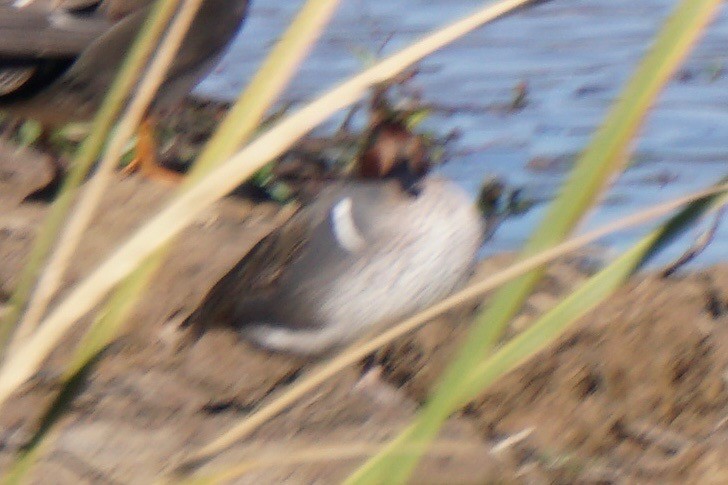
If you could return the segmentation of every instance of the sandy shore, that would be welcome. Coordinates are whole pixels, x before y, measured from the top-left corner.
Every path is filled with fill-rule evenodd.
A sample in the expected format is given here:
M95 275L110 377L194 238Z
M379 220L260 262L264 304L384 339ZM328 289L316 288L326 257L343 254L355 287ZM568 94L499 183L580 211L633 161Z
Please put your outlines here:
M474 443L475 452L452 458L428 457L418 471L423 483L481 483L485 480L524 483L728 482L728 393L725 374L728 367L728 263L705 270L664 279L642 274L590 314L556 344L501 381L448 423L442 437ZM274 203L255 204L232 196L220 202L183 233L131 319L124 337L114 344L89 375L85 387L62 424L60 435L34 472L34 483L144 483L160 475L181 452L189 451L221 434L278 390L308 370L312 363L253 349L226 328L208 332L195 345L176 350L174 321L193 310L208 288L277 223ZM475 308L465 308L447 315L345 372L209 464L233 463L259 448L385 440L408 422L463 336ZM0 302L10 294L48 204L20 202L26 195L42 185L50 175L40 154L0 143ZM172 189L136 176L116 177L64 283L67 289L105 257L118 242L166 200ZM48 360L43 375L11 400L0 414L0 469L4 469L15 453L32 435L39 417L57 390L52 380L69 351L65 345ZM518 331L589 275L589 257L575 256L555 264L510 331ZM357 465L357 460L257 470L240 479L239 483L336 483ZM506 256L483 262L476 278L506 263ZM525 431L521 439L502 447L504 441ZM70 343L80 336L79 329L67 337Z

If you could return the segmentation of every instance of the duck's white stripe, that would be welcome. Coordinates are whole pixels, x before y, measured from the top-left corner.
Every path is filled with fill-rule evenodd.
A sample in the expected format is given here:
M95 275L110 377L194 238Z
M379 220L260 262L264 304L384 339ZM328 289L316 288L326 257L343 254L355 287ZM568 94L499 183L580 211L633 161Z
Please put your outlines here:
M341 247L350 252L357 252L363 249L366 243L362 235L354 222L352 212L352 198L346 197L334 205L331 212L332 222L332 228L336 239Z

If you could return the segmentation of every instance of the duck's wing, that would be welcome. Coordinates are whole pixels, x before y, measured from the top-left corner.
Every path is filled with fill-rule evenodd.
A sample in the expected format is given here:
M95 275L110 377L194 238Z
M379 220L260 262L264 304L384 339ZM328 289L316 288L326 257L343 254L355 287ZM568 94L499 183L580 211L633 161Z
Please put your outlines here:
M0 107L12 102L29 98L60 77L71 65L80 53L93 43L108 27L107 21L93 17L77 17L65 14L59 14L32 9L21 9L9 6L0 6Z
M236 311L243 299L247 302L252 318L256 315L265 313L269 307L268 302L275 298L281 280L290 264L301 256L309 242L312 229L325 214L321 214L322 209L319 205L298 210L287 222L260 241L208 291L200 305L184 322L183 326L193 328L197 336L210 326L223 325L231 325L235 323Z
M247 2L240 0L205 0L191 25L175 58L166 75L165 84L160 88L156 101L160 105L175 102L187 94L214 65L219 55L241 25L246 9ZM137 35L149 12L151 6L138 1L139 6L118 21L88 47L68 71L63 81L85 93L104 93L112 82L120 64ZM110 3L108 8L114 8Z
M42 59L72 58L76 56L92 43L102 33L109 28L108 22L96 17L77 16L65 14L58 14L35 10L0 6L0 66L14 62L19 63Z
M188 93L208 73L216 66L226 48L239 30L247 15L249 1L242 0L205 0L201 6L183 41L167 74L167 84L161 91L161 99L174 101Z
M109 19L115 21L125 17L152 4L154 0L103 0L98 10ZM90 0L76 0L81 2Z
M335 272L342 265L349 264L374 245L379 244L380 237L389 237L388 233L383 235L372 228L377 225L381 212L392 209L392 194L399 192L397 183L349 183L333 185L318 195L315 201L298 212L282 226L258 243L218 284L221 294L240 284L238 293L256 298L273 290L289 294L296 293L296 289L308 284L317 286L327 279L327 273Z
M306 315L306 303L313 293L331 284L331 276L337 274L342 266L350 264L374 242L370 240L373 232L366 227L378 211L388 207L387 200L396 185L377 184L342 184L333 186L326 190L310 205L301 210L278 229L263 239L212 287L197 310L187 319L186 324L204 328L210 325L268 321L298 328L315 327L312 315ZM290 313L293 307L297 313Z

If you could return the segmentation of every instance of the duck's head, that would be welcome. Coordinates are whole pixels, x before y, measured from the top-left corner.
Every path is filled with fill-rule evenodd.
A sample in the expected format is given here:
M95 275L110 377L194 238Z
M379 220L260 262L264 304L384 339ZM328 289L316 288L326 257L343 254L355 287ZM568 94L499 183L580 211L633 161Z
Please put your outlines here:
M422 137L414 133L402 123L390 120L379 123L372 129L369 139L359 157L357 164L356 177L362 179L393 179L399 181L405 191L414 195L418 193L418 183L428 173L431 166L426 147Z

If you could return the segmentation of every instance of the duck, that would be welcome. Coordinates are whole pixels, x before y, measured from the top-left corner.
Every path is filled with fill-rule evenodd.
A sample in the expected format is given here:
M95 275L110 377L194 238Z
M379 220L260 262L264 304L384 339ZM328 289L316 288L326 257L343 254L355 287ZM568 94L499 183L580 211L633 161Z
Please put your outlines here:
M151 11L154 0L0 0L0 111L15 117L33 119L52 127L91 119L97 111L130 47ZM247 15L249 2L245 0L204 0L148 113L147 122L142 124L143 135L149 140L155 118L178 102L216 65L225 48L237 33ZM149 172L153 174L154 168L146 164ZM153 160L153 156L139 161Z
M351 179L332 183L278 229L263 239L211 288L195 311L181 325L195 328L196 340L210 327L233 327L249 342L266 350L303 356L319 356L352 342L370 332L385 328L443 299L464 284L473 271L479 249L501 219L496 216L483 216L465 190L447 178L429 173L417 159L397 157L364 157L365 163Z

